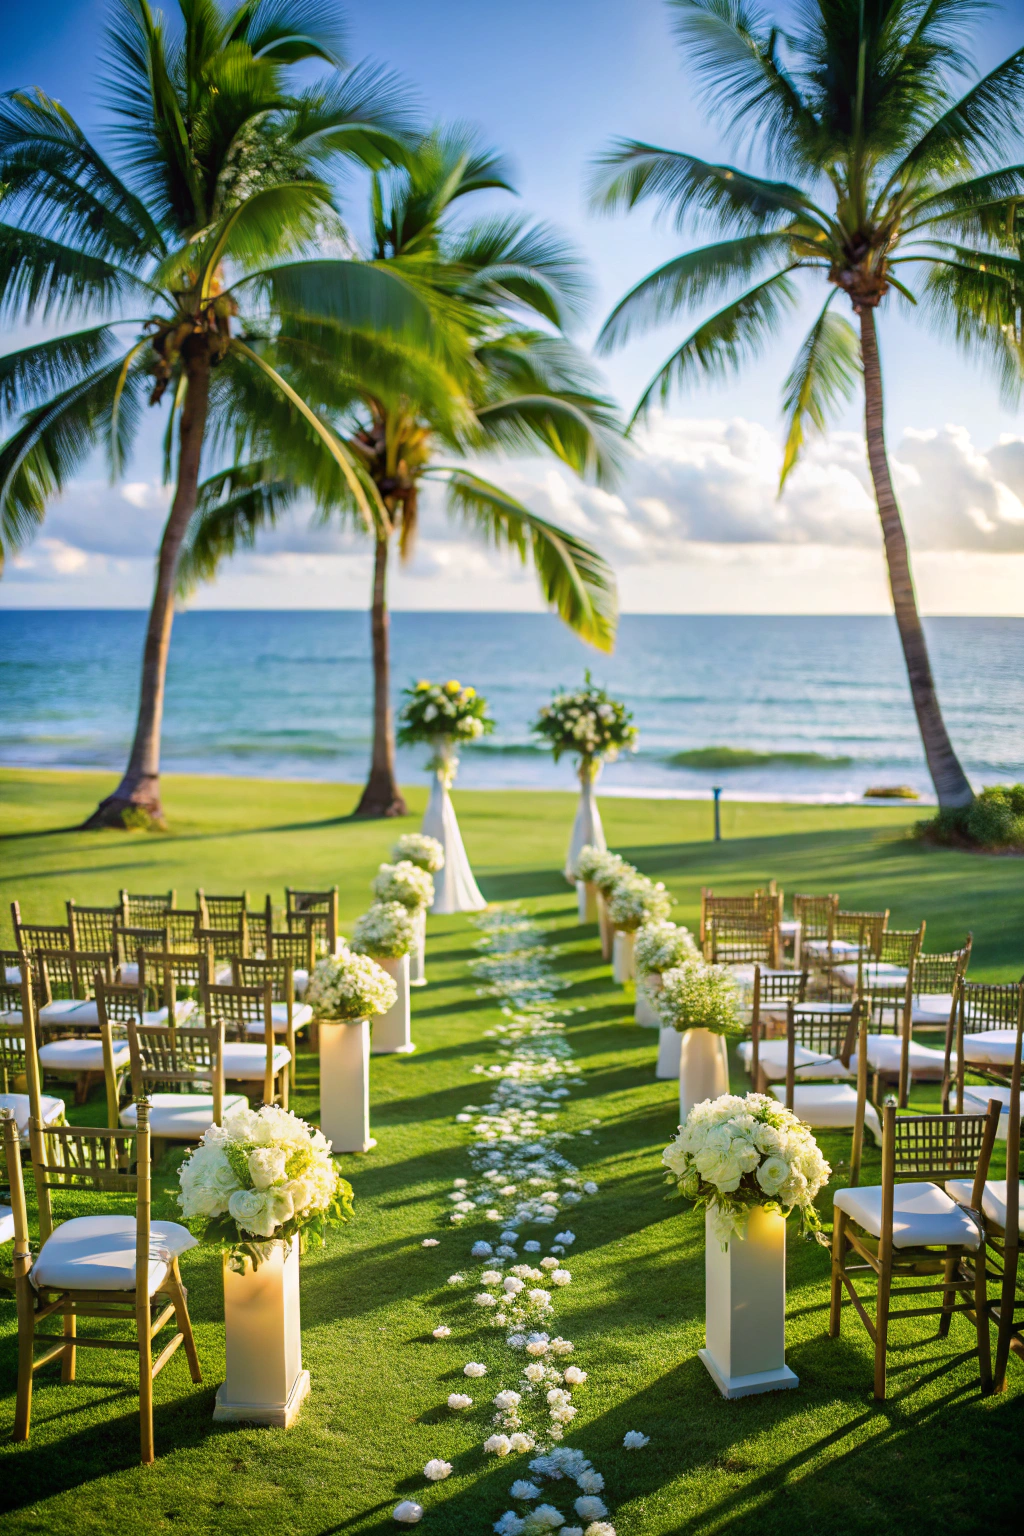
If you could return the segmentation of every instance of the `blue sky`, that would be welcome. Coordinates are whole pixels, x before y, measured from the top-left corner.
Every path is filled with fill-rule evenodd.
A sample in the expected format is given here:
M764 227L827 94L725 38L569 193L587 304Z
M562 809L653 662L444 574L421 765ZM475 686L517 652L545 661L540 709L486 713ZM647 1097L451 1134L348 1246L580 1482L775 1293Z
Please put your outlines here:
M587 253L596 282L592 325L641 274L681 248L680 237L642 212L627 218L597 218L585 206L587 163L613 134L635 136L721 158L743 158L691 91L662 0L521 0L514 8L457 0L353 0L347 7L351 57L373 56L410 81L428 117L467 119L513 157L524 207L567 231ZM625 606L884 609L884 579L863 482L857 411L851 410L829 442L817 446L795 502L780 509L772 493L778 452L780 384L802 333L796 321L772 356L729 385L679 398L653 433L613 507L542 466L508 464L494 476L593 533L620 570ZM904 470L901 486L925 605L941 611L1023 611L1024 462L1014 443L1023 433L1020 412L1004 406L983 373L923 330L889 314L883 328L890 444ZM0 584L0 603L28 605L142 602L162 504L153 454L143 452L131 471L130 494L108 490L96 465L55 512L41 545ZM56 96L91 130L101 123L95 88L105 9L104 0L48 0L8 9L0 88L39 84ZM311 581L325 605L361 603L365 572L363 552L309 539L303 528L241 562L198 600L217 606L289 605L308 599ZM395 601L411 606L447 606L465 593L467 579L496 606L532 606L532 585L516 572L451 537L440 524L421 552L420 567L400 577ZM604 363L609 386L627 410L677 332L658 332ZM983 69L1024 41L1020 6L994 10L979 23L977 61Z

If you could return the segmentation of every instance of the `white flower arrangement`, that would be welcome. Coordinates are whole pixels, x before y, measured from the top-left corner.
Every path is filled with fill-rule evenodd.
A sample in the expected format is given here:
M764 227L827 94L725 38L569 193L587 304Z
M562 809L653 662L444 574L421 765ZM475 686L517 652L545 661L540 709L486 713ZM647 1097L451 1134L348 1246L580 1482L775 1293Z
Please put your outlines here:
M725 967L708 963L699 958L662 972L662 987L653 1000L663 1023L680 1031L701 1027L723 1035L739 1033L742 1029L739 1010L739 991L735 978Z
M453 1469L451 1464L441 1458L432 1458L423 1468L424 1476L431 1481L438 1481L446 1479L451 1473Z
M371 884L372 892L377 900L384 903L399 902L413 912L431 905L434 899L434 883L430 873L408 860L401 860L394 864L382 863Z
M554 695L550 704L541 709L532 730L550 745L556 762L564 753L572 753L587 761L602 759L613 761L622 750L636 752L639 732L632 722L632 716L623 703L610 697L606 691L593 685L588 671L583 689Z
M406 905L398 901L377 901L359 918L353 928L351 948L354 953L366 954L374 958L398 958L410 951L419 940L415 918Z
M243 1273L248 1258L256 1268L276 1244L298 1236L303 1251L311 1237L323 1243L328 1226L352 1216L352 1187L340 1176L331 1155L331 1146L321 1132L277 1105L256 1109L240 1108L226 1116L222 1125L210 1127L179 1169L178 1203L185 1219L203 1223L202 1239L219 1242L229 1250L231 1267Z
M327 1021L369 1018L387 1013L397 1000L397 987L393 978L368 955L355 953L346 949L336 956L324 958L315 965L305 996L316 1018Z
M700 957L698 949L691 933L683 926L677 926L672 921L645 922L637 931L634 944L634 964L638 976L654 973L663 973Z
M621 878L611 889L608 899L608 915L614 927L627 932L634 932L646 923L666 920L671 912L671 899L662 883L656 883L639 873Z
M683 1197L710 1210L715 1232L725 1245L734 1233L742 1235L751 1207L758 1206L787 1215L795 1208L800 1212L801 1230L816 1232L821 1224L813 1202L832 1174L809 1128L772 1096L750 1093L745 1096L725 1095L696 1105L661 1158Z
M590 845L584 845L577 857L573 871L574 879L595 885L606 896L618 880L637 872L635 867L616 853Z
M442 684L421 680L412 687L403 690L404 703L399 713L398 742L403 745L431 742L444 737L463 742L472 741L493 731L495 722L488 712L487 701L471 687L452 679Z
M628 1450L644 1448L649 1444L649 1437L638 1431L627 1431L623 1440L623 1447Z
M396 862L407 861L431 874L439 872L444 867L445 855L443 845L436 839L421 833L409 833L400 837L392 849L392 857Z

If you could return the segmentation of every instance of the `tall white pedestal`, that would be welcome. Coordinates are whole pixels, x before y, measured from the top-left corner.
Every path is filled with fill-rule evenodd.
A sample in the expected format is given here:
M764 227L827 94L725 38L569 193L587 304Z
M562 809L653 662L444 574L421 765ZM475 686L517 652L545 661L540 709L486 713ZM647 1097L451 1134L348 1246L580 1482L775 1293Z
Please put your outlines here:
M663 1025L660 1030L658 1055L655 1074L656 1079L669 1079L678 1081L679 1074L682 1034L673 1027Z
M464 845L449 791L450 776L455 771L452 766L437 768L422 824L422 832L440 842L444 848L445 863L434 877L435 895L431 910L435 915L481 910L487 905L475 881ZM452 752L449 744L449 761Z
M724 1036L702 1028L694 1028L681 1033L679 1068L680 1118L681 1125L695 1104L729 1093L728 1058L726 1040Z
M750 1213L744 1237L732 1236L725 1251L712 1229L710 1212L706 1218L706 1345L698 1354L724 1397L731 1398L798 1386L798 1377L785 1363L785 1222L782 1216L755 1206Z
M398 991L396 1002L388 1012L375 1018L371 1036L371 1054L403 1053L408 1054L416 1050L411 1038L411 1019L409 985L409 954L397 958L381 957L375 961L395 980Z
M565 877L570 883L574 883L576 862L584 846L592 846L603 851L607 847L594 790L594 785L602 764L582 761L578 770L581 790L564 868Z
M426 908L419 908L414 917L417 935L417 939L410 953L409 986L423 986L427 984L425 957L426 927Z
M650 974L636 977L634 1021L638 1026L648 1028L657 1029L661 1027L661 1019L655 1008L649 988Z
M369 1078L370 1028L367 1019L339 1022L321 1020L319 1029L320 1085L320 1122L323 1133L332 1142L334 1153L365 1152L377 1144L370 1135L369 1118Z
M229 1269L226 1258L223 1271L225 1314L226 1381L218 1388L213 1416L216 1421L245 1421L289 1428L310 1388L309 1372L302 1368L299 1283L299 1244L297 1236L288 1245L277 1243L270 1257L254 1269L248 1260L244 1275Z
M598 922L602 960L609 961L612 957L614 930L608 913L607 902L603 894L599 890L598 895Z
M592 882L576 881L578 919L580 923L592 923L598 921L598 895L596 886Z
M615 930L613 940L612 959L613 979L622 986L633 979L635 973L634 956L635 933L622 930Z

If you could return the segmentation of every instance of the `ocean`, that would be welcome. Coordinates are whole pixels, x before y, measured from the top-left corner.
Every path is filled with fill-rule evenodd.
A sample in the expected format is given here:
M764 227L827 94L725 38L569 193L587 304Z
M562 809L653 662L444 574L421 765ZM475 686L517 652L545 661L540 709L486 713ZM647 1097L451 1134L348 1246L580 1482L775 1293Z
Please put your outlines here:
M931 797L894 623L879 617L625 616L613 657L586 648L555 618L547 615L401 612L392 615L394 694L420 676L471 682L487 697L498 725L494 736L464 750L459 776L462 787L572 788L571 764L556 764L530 737L530 721L553 690L581 683L585 671L629 703L640 730L639 751L604 769L601 794L705 795L715 783L730 797L856 802L870 786L904 783ZM364 612L203 611L182 614L175 621L164 722L162 767L166 771L358 782L368 769L370 703L369 622ZM131 741L145 614L135 611L0 611L0 764L34 767L122 768ZM934 668L950 734L974 786L1024 779L1024 619L946 618L926 621ZM402 782L422 780L424 751L398 751ZM723 748L744 754L740 760L711 751Z

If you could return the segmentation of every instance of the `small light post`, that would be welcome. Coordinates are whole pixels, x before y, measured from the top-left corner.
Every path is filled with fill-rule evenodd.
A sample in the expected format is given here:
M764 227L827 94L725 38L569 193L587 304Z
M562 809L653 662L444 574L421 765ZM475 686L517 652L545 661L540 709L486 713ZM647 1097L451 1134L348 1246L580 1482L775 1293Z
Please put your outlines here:
M712 787L712 792L714 800L714 839L716 842L721 840L720 798L722 791L722 787Z

